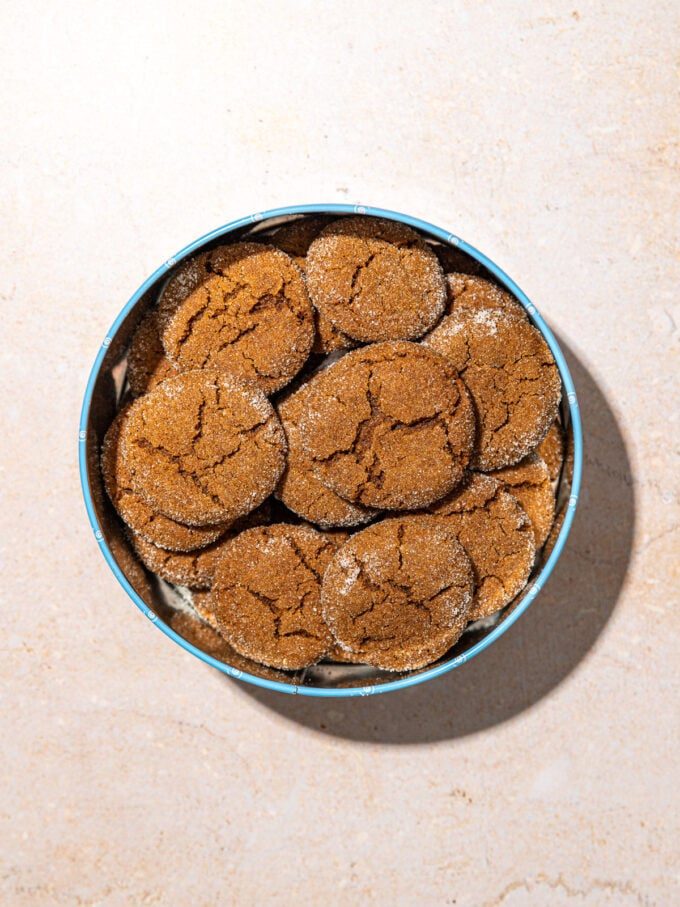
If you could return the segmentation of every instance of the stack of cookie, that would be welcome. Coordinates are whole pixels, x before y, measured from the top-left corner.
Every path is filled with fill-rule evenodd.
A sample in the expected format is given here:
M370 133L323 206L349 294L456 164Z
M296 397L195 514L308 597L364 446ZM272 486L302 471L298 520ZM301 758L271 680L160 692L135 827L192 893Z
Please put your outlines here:
M481 275L478 266L455 250L434 245L401 223L366 217L329 218L303 217L265 237L214 248L183 263L163 287L158 303L137 326L128 354L128 394L101 444L103 483L142 564L162 580L191 590L193 613L177 613L171 622L176 631L214 656L244 670L256 662L270 672L298 670L324 660L369 664L392 672L418 669L445 655L470 623L500 611L521 592L555 522L554 486L563 465L563 436L557 416L562 384L550 350L515 298Z

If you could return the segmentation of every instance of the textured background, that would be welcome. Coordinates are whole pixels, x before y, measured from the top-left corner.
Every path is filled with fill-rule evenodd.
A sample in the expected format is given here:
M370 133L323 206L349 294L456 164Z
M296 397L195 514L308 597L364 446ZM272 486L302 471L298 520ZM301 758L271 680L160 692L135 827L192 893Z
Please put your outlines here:
M67 3L7 2L0 13L3 77L0 84L2 364L2 605L0 821L0 900L7 905L239 904L516 905L670 905L678 902L678 784L671 765L678 745L678 464L672 442L677 412L678 270L672 248L678 193L677 2L499 2ZM481 658L441 680L398 695L330 704L265 695L223 678L174 645L139 615L108 571L86 522L76 468L78 412L91 362L111 321L133 290L157 265L197 235L234 217L280 204L313 201L364 202L410 212L456 231L505 267L541 309L570 352L587 434L585 487L570 544L544 594L513 630Z

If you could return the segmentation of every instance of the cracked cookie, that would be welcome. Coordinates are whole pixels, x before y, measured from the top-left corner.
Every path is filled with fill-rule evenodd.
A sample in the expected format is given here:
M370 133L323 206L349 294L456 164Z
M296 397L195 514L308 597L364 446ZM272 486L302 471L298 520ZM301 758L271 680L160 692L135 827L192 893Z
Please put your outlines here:
M550 475L551 481L555 482L558 480L564 458L564 434L558 417L556 418L545 437L541 442L536 449L536 453L541 457L546 464Z
M493 477L503 482L513 496L517 498L530 520L534 534L536 548L540 549L546 540L555 517L555 498L548 468L544 461L534 452L517 464L494 472Z
M285 467L286 440L282 427L270 403L259 390L215 370L198 370L184 373L166 380L132 404L121 430L120 444L131 486L153 509L182 523L199 526L232 520L253 510L273 491Z
M178 373L177 367L167 358L161 342L158 325L158 312L154 309L145 315L136 329L131 341L127 358L127 376L131 393L135 396L139 396L150 390L166 378Z
M468 554L472 565L475 583L474 601L470 610L469 620L476 620L491 615L507 605L521 591L528 579L535 559L535 546L532 528L528 517L518 501L497 479L478 473L469 474L465 485L428 509L428 513L444 522L456 536Z
M418 345L405 342L385 342L351 352L309 381L307 406L298 423L304 451L320 481L345 499L364 506L382 509L413 509L425 506L453 489L461 480L472 455L475 433L474 411L463 383L446 359Z
M300 423L308 407L312 385L305 384L277 404L276 408L288 442L287 465L274 494L287 507L299 516L323 528L353 526L368 522L378 511L345 500L321 482L313 472L312 463L304 450L300 428Z
M305 526L275 524L246 531L227 544L218 565L212 590L212 608L219 631L235 649L243 655L270 666L283 669L298 669L317 663L332 647L332 638L321 614L320 601L321 582L326 567L338 544L336 539Z
M214 612L212 595L209 590L197 589L191 589L191 602L200 619L219 632ZM252 662L237 653L235 649L232 649L233 654L239 661L231 657L229 663L235 667L268 677L276 672L271 668L265 668L256 661L257 670L253 671ZM326 655L327 660L340 662L347 664L354 664L352 656L335 643ZM350 537L348 533L333 533L338 545ZM242 666L247 663L251 664L250 669Z
M346 217L327 226L309 248L306 261L306 279L313 304L337 329L359 341L377 341L419 338L435 324L443 312L446 299L446 286L439 261L430 247L415 231L400 223L372 217Z
M310 245L324 227L334 219L327 216L311 216L298 219L276 229L269 241L273 245L292 257L304 274L306 270L306 255ZM315 325L316 331L312 352L325 354L338 350L350 349L356 346L356 341L336 328L327 317L315 309Z
M447 289L447 303L446 314L463 310L474 312L487 309L503 311L528 321L527 314L523 306L508 292L490 281L478 276L472 276L464 273L457 272L446 275Z
M463 548L445 524L426 516L407 516L387 519L368 527L350 538L333 557L324 575L321 596L323 615L338 644L358 661L393 671L411 670L425 666L443 655L457 641L466 625L473 594L472 567Z
M478 311L459 310L445 317L435 329L423 340L423 344L447 357L458 371L473 398L478 422L478 431L474 467L483 470L492 470L517 463L542 441L556 415L561 393L560 377L550 350L540 333L526 321L501 311L483 309Z
M119 412L107 431L101 446L101 471L105 489L116 511L129 528L149 542L172 551L189 551L201 548L217 540L231 524L227 523L205 526L191 526L180 523L153 510L132 488L131 475L121 450L120 441L120 430L128 415L129 405Z
M165 304L161 330L161 341L168 357L180 370L212 368L227 372L237 378L251 382L268 394L280 389L294 377L308 358L314 339L314 314L301 271L289 256L274 247L257 243L238 243L214 251L204 266L208 273L192 291L172 309Z

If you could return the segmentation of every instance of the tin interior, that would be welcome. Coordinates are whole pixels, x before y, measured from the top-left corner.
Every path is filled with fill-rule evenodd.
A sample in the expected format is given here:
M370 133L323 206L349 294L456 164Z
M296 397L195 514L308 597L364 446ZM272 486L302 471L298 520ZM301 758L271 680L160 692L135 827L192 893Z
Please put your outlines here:
M142 295L112 337L94 382L87 422L86 451L87 472L92 503L103 537L101 544L107 545L111 555L137 594L160 620L166 622L175 610L191 610L189 590L172 586L149 572L140 564L127 542L123 525L103 491L99 469L99 450L102 439L121 403L127 398L126 364L127 348L135 328L148 308L155 304L162 288L172 271L166 271ZM417 671L401 673L387 672L368 666L323 662L301 672L276 672L276 681L294 688L338 689L381 685L432 670L433 664ZM442 666L459 659L491 633L521 605L546 562L551 550L548 543L537 557L532 574L523 592L504 609L489 618L470 624L454 647L434 665ZM565 436L565 460L556 487L556 515L564 514L570 495L573 476L573 433L569 408L563 391L561 418ZM264 236L276 226L305 215L271 217L253 225L243 226L204 243L200 250L253 235ZM266 682L272 678L272 670L252 662L248 672ZM311 371L324 367L323 357L310 358L306 369ZM277 512L294 522L301 521L277 502ZM438 240L421 229L421 233L427 241L436 244Z

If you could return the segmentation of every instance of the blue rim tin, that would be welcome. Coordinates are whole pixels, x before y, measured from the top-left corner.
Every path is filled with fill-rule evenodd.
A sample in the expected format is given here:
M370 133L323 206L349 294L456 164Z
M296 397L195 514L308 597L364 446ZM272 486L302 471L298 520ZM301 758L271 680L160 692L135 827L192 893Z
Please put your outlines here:
M355 697L401 690L443 675L472 659L493 643L513 625L535 599L551 574L562 552L573 522L582 476L583 450L582 428L576 390L565 358L552 332L533 303L512 279L488 257L456 235L422 220L398 212L374 207L343 204L311 204L276 208L238 219L217 228L191 243L161 265L133 294L114 321L97 354L88 380L81 412L79 434L79 463L81 484L89 521L104 558L118 581L138 608L172 640L212 667L228 675L260 687L284 693L327 698ZM482 265L522 303L534 325L539 329L552 351L563 383L573 436L573 475L563 523L552 551L520 602L491 631L462 654L432 667L391 681L361 686L334 688L289 684L256 676L229 666L200 650L173 631L143 600L124 575L109 546L98 520L87 468L87 439L93 392L106 353L123 322L142 296L177 263L209 242L242 228L272 219L310 213L319 214L361 214L384 217L404 223L468 254Z

